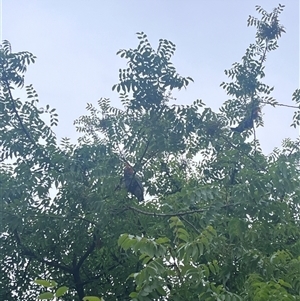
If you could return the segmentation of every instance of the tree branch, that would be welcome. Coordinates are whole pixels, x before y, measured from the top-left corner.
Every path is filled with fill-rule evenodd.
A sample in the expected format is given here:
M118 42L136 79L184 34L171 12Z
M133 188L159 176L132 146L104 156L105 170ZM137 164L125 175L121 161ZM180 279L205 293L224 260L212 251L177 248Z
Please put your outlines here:
M27 216L26 217L37 218L44 218L61 219L65 219L69 217L65 216L53 215L47 214L34 214L30 215L25 215ZM99 226L98 225L97 223L82 217L78 216L72 216L71 214L70 219L72 218L75 220L79 220L83 221L87 223L89 223L95 226ZM12 216L16 216L13 213L6 210L1 210L0 208L0 212L11 215ZM24 215L20 217L25 217Z
M79 260L75 268L74 269L74 270L78 270L78 272L80 268L89 255L94 251L96 245L94 239L93 241L89 247L83 255Z
M49 266L57 268L69 273L73 272L72 271L71 268L70 268L59 263L54 261L50 261L40 257L37 255L31 250L22 243L21 239L17 230L14 230L13 233L18 246L20 247L23 252L23 254L35 259L41 263L43 263Z
M261 103L267 104L271 105L275 107L275 106L279 106L292 108L299 109L299 106L290 105L278 103L275 103L273 104L270 102L261 101Z
M129 206L126 207L126 208L135 212L141 213L141 214L150 216L159 217L165 217L182 216L189 215L197 213L201 213L204 212L210 208L200 209L198 209L181 212L165 213L148 212L135 207ZM241 204L240 202L238 203L227 204L220 207L221 208L225 208L233 206L240 205Z
M200 234L201 232L190 222L185 218L183 216L182 219L183 220L188 224L194 229L196 233Z

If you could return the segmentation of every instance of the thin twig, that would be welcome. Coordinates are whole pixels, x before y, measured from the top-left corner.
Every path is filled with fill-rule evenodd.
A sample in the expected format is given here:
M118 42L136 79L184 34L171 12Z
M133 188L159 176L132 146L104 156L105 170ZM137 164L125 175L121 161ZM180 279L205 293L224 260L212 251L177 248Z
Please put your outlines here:
M192 227L195 231L196 232L199 234L201 233L193 224L186 219L187 218L182 217L182 221L183 220Z
M261 103L268 104L274 106L279 106L292 108L299 109L299 106L290 105L278 103L274 103L274 104L270 102L261 101Z

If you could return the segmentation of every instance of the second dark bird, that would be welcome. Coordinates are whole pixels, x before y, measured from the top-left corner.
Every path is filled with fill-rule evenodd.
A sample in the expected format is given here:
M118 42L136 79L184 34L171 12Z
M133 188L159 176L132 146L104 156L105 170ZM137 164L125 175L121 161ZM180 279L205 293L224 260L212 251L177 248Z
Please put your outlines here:
M241 133L246 130L253 128L254 124L254 120L256 120L257 119L259 115L260 109L259 107L256 107L252 109L250 114L243 119L237 127L233 128L230 129L233 131L235 131Z

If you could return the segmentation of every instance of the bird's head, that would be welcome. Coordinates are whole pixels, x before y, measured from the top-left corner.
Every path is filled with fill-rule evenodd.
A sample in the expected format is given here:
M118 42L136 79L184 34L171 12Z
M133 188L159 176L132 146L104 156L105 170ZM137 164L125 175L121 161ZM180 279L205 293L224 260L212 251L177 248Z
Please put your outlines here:
M134 173L134 171L132 167L127 163L126 164L124 170L124 174L129 175L133 175Z

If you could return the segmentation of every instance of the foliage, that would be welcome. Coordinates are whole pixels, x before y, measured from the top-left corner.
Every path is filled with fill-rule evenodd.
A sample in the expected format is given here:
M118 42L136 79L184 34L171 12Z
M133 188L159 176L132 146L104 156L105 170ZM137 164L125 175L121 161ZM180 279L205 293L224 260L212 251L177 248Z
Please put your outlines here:
M64 286L62 286L58 288L53 292L51 292L47 291L42 293L38 296L38 299L47 300L55 298L58 298L62 296L68 291L68 287ZM40 279L36 279L38 280L33 281L37 284L42 286L46 288L53 288L57 286L57 283L54 281L48 281Z
M261 19L250 17L247 24L257 26L256 42L250 45L241 61L225 72L232 82L220 84L230 97L216 114L199 99L186 106L171 104L173 90L187 87L192 78L180 76L171 62L176 46L170 41L160 40L156 52L151 46L145 33L137 33L139 43L137 49L121 50L117 53L127 60L127 68L119 70L119 82L112 88L119 93L124 110L112 107L108 99L100 99L97 107L87 104L88 115L81 117L74 123L83 136L73 145L67 137L58 144L54 131L58 119L55 110L48 106L37 110L38 96L32 85L26 86L27 100L23 101L13 98L13 88L24 86L24 74L29 64L36 58L28 52L13 53L9 43L4 41L0 50L0 73L1 79L0 106L0 140L1 162L0 168L1 232L0 236L1 284L1 300L35 300L37 296L48 299L61 296L65 300L190 300L300 300L300 248L299 215L300 193L299 178L300 140L284 139L281 149L277 148L268 156L263 153L255 136L255 128L263 125L262 111L265 105L281 106L271 95L274 88L263 83L265 62L268 53L276 49L278 40L285 31L278 18L284 7L280 5L270 13L257 6ZM146 192L145 201L138 203L136 198L127 193L122 177L125 164L129 164L138 175ZM300 94L297 88L292 96L296 109L292 125L300 125ZM44 114L50 114L50 125L45 122ZM47 290L40 293L39 284ZM54 290L58 282L64 285Z

